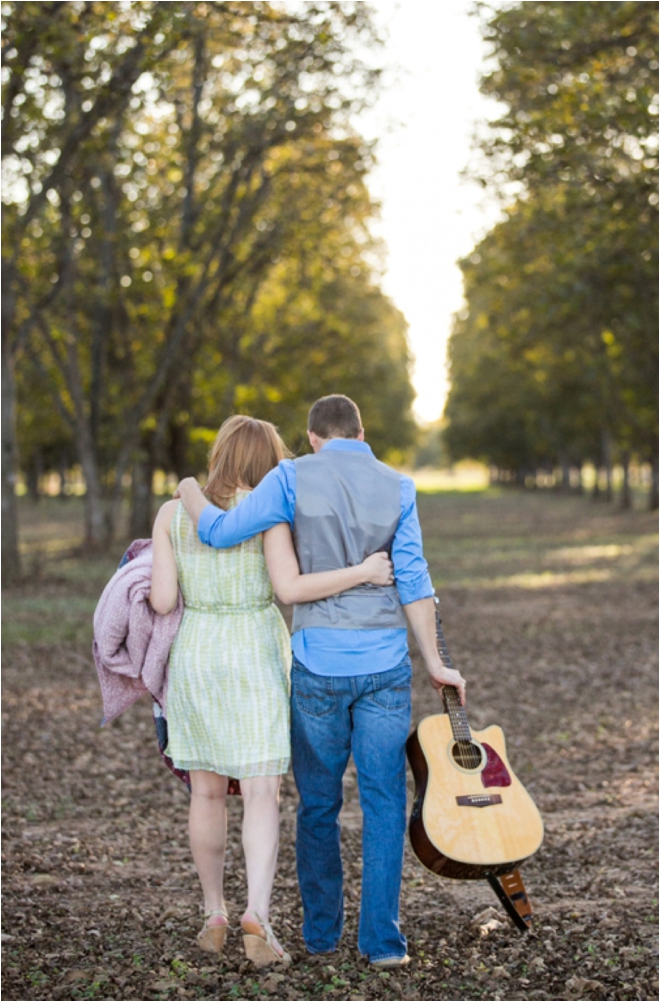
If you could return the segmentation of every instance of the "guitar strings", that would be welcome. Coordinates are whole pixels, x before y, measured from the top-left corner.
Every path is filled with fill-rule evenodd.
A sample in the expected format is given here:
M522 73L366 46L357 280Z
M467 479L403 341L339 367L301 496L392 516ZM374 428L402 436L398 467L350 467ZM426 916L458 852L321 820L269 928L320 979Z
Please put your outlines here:
M457 741L453 747L452 751L452 755L459 766L468 770L477 769L482 763L482 757L481 752L478 746L472 742Z
M443 691L446 708L449 716L455 743L452 749L452 755L459 766L469 770L477 769L482 763L482 756L480 747L473 742L471 733L464 708L460 703L457 690L453 687L446 686ZM436 638L439 656L445 667L451 668L452 664L444 636L442 632L440 619L436 611Z

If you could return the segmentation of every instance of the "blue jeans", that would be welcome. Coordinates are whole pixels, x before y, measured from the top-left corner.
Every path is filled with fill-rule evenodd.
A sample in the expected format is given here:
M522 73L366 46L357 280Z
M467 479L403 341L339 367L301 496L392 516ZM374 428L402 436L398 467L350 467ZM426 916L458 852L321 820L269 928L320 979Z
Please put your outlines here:
M351 751L356 765L363 820L363 865L358 947L371 961L400 957L406 953L406 940L399 928L399 903L406 822L406 784L405 743L411 723L411 664L408 655L395 669L372 675L331 677L312 674L293 657L292 686L292 752L293 770L300 797L297 818L297 869L304 910L303 937L310 953L335 951L343 926L343 877L338 816L343 802L342 780Z

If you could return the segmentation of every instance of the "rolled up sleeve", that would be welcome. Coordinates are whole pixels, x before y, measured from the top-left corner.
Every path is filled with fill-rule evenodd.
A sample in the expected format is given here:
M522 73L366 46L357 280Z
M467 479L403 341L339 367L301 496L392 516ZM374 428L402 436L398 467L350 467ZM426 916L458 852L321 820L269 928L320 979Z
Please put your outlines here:
M209 503L203 510L198 523L198 534L200 541L210 546L223 549L234 546L278 524L286 522L293 526L295 511L295 467L291 461L284 460L264 478L258 486L236 507L225 511Z
M435 595L427 564L423 554L422 538L416 502L416 491L414 483L411 478L403 476L401 480L401 514L392 545L392 560L394 567L395 581L401 603L405 605Z

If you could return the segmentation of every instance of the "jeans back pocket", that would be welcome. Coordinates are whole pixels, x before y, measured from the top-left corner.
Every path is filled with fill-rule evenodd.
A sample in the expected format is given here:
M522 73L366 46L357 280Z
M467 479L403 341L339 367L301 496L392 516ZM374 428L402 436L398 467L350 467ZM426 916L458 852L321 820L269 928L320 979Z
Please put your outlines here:
M319 717L325 716L333 712L337 705L337 698L333 690L332 677L316 675L311 672L294 660L292 676L292 695L296 708L301 712L310 716Z
M398 666L393 669L376 674L372 676L373 691L372 698L378 705L386 709L401 709L410 705L411 699L412 665L408 656Z

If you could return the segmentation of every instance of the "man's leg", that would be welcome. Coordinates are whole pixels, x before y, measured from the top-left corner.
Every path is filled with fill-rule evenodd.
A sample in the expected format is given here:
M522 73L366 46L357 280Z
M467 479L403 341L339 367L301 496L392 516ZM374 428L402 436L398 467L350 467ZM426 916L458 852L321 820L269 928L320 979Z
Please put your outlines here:
M347 680L312 674L294 658L292 674L292 764L300 799L297 818L297 866L304 911L303 936L310 953L332 952L336 947L343 927L343 882L338 815L342 805L342 780L350 752L350 684Z
M363 817L363 880L358 947L372 961L403 957L406 952L406 940L399 928L399 903L406 822L406 783L405 742L409 732L411 709L411 660L407 659L391 671L365 677L361 697L353 704L353 754L356 765Z

